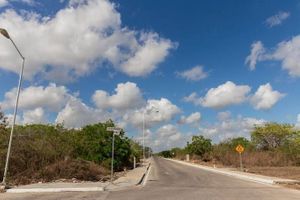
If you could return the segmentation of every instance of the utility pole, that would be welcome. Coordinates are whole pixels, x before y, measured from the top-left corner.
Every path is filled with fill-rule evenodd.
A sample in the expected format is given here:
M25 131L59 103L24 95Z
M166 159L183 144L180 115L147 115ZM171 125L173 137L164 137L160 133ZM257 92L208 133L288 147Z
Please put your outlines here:
M7 154L6 159L4 172L3 176L2 185L4 185L5 188L6 186L6 179L8 170L9 162L11 151L12 142L15 125L16 121L16 117L18 109L19 98L20 94L20 90L22 83L24 68L25 62L25 58L20 51L6 30L2 28L0 28L0 33L5 37L10 40L13 45L19 54L22 60L22 64L19 75L19 79L17 93L15 103L15 105L13 119L9 141Z

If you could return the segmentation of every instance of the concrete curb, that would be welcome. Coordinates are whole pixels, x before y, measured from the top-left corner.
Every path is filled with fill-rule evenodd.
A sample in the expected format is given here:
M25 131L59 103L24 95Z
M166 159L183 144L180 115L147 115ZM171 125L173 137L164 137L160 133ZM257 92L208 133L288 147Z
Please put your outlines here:
M140 183L136 185L140 185L145 186L147 182L150 172L151 168L151 162L150 162L145 173L144 174L140 182L138 182Z
M104 188L102 187L83 187L81 188L37 188L19 189L9 189L5 192L10 193L48 193L65 192L91 192L100 191L104 191Z
M272 179L274 177L270 177L260 176L259 174L259 178L257 175L247 174L242 174L234 172L226 171L220 169L216 169L214 168L196 164L190 163L183 161L182 161L171 159L164 158L167 160L182 164L198 168L215 173L221 174L237 178L254 182L256 182L271 185L279 184L292 183L300 183L299 181L287 179L283 180L284 179L276 180L276 178Z
M151 162L150 162L147 167L141 178L140 177L139 181L131 186L116 186L116 188L110 189L107 187L110 185L95 187L71 187L51 188L14 188L8 189L7 188L6 193L49 193L68 192L95 192L112 191L125 189L134 186L142 185L144 186L148 176L151 164Z
M149 169L151 167L151 163L150 161L146 169L139 180L135 183L131 185L119 186L113 187L112 188L110 184L104 187L104 191L118 191L131 188L134 187L144 186L146 181L148 177Z

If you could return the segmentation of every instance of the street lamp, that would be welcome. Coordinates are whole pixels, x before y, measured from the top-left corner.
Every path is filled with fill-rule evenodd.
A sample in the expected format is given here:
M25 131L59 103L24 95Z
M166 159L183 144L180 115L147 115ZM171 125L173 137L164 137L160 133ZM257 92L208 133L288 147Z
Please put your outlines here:
M14 130L15 125L19 99L21 84L22 84L23 74L25 62L25 57L23 56L18 48L6 30L2 28L0 28L0 31L1 35L2 35L11 41L13 45L19 54L22 60L22 66L20 70L19 76L19 80L18 85L17 94L15 102L14 114L13 119L9 141L7 154L6 159L5 167L3 177L2 183L5 187L6 185L6 180L8 168L12 142Z
M145 115L147 111L151 111L153 110L151 109L156 108L152 106L149 110L146 109L146 107L143 111L143 161L145 161ZM154 112L158 113L160 111L157 110Z

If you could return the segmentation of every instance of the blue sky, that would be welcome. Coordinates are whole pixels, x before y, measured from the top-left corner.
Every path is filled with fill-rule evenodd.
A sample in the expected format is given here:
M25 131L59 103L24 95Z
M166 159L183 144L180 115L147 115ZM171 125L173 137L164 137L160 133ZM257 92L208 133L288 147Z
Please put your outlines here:
M192 0L185 2L177 0L171 1L142 1L138 0L106 1L96 1L72 0L68 1L0 0L0 27L6 28L18 45L28 61L25 70L25 79L20 102L19 123L51 123L62 122L69 127L78 127L112 118L125 128L130 136L140 139L142 112L146 113L147 143L157 150L182 145L194 134L202 134L216 142L229 137L242 136L249 137L252 125L272 121L300 124L298 99L300 98L299 82L300 74L300 1L242 1L200 1ZM15 52L8 40L0 39L0 106L10 118L12 110L19 65ZM156 109L160 112L156 115L152 109Z

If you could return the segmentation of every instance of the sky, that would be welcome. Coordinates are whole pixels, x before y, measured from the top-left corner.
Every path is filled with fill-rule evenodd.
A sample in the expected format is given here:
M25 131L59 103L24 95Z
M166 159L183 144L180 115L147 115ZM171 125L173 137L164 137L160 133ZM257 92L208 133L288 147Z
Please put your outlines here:
M0 0L0 27L5 28L26 58L23 82L20 99L17 123L22 124L42 123L49 124L63 123L67 128L79 128L85 125L113 119L120 127L124 128L128 136L138 141L142 139L143 116L145 119L145 129L146 145L150 146L156 151L185 145L192 135L203 135L216 143L225 139L242 136L248 138L253 127L268 122L290 123L300 127L300 88L300 1L262 0L245 1L231 0L225 1L217 0L161 1L139 0L42 0ZM0 41L0 106L11 121L13 111L21 60L10 41L1 36Z

